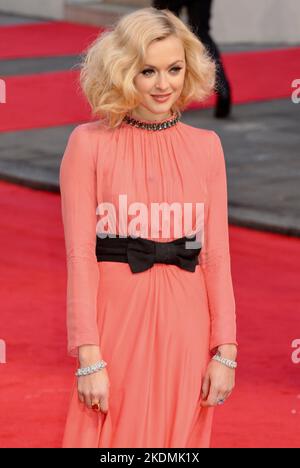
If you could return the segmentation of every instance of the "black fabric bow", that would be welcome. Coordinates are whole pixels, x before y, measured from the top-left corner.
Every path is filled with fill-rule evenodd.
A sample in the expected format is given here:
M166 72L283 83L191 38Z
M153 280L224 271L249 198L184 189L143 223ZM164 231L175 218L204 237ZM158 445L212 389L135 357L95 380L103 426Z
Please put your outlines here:
M198 257L201 250L201 245L197 248L185 248L185 242L190 241L195 241L196 236L188 238L186 237L179 238L169 242L158 242L148 239L139 237L135 238L130 237L128 240L127 251L127 256L129 265L132 272L135 273L144 271L152 267L154 263L159 263L174 264L183 269L194 272L197 264L199 264Z

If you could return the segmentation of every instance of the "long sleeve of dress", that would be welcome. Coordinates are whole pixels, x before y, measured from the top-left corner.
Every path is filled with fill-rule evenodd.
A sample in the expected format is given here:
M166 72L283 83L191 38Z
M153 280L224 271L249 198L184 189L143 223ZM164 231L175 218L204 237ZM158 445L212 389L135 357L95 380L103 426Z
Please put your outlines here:
M60 166L59 178L61 197L61 206L65 240L67 267L67 292L66 296L68 348L68 355L78 357L78 346L89 344L99 345L99 341L97 321L97 297L99 274L97 259L95 253L97 215L96 211L97 205L96 184L95 153L91 147L89 131L85 124L77 126L70 135Z
M211 169L208 184L208 213L207 218L204 222L204 239L200 259L204 274L208 297L211 320L210 349L213 353L219 345L233 343L237 345L236 336L236 320L235 301L231 273L229 241L227 193L227 185L225 159L220 139L216 133L212 130L211 152L210 150L211 162Z

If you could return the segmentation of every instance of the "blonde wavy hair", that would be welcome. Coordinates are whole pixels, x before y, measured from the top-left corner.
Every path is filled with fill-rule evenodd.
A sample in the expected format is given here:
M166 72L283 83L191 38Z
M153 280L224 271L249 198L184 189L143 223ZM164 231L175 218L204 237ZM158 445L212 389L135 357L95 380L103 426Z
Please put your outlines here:
M184 85L180 97L172 107L181 117L181 112L191 101L203 101L213 93L215 84L216 64L194 32L185 25L183 21L170 11L150 7L140 9L121 18L112 29L102 32L84 52L82 61L80 65L80 85L92 109L92 113L100 119L104 125L108 124L108 128L114 128L120 125L125 115L139 105L141 100L139 93L134 84L134 78L141 70L145 62L147 47L154 41L158 41L173 35L180 39L185 50L186 70Z

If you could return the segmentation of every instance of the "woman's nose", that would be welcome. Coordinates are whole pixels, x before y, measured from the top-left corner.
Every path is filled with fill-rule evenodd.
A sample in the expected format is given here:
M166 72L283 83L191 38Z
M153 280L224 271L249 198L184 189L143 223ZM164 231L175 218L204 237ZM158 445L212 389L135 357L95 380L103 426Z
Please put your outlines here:
M158 77L156 85L160 88L163 89L167 89L168 87L168 82L167 77L163 74L159 74Z

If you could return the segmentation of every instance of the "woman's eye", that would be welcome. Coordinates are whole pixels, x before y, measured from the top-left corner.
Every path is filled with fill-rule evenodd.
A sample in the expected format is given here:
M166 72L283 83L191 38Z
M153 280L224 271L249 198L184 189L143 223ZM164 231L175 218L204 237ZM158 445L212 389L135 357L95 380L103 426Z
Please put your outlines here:
M172 70L180 71L181 69L181 67L174 67Z
M143 71L142 74L146 76L148 76L146 75L150 72L153 72L153 69L147 69ZM181 70L181 67L174 67L170 70L172 71L175 70L176 72Z
M176 73L181 70L181 67L174 67L170 70L175 70L176 72Z
M144 75L145 75L150 72L154 70L148 69L146 70L145 70L141 73Z

